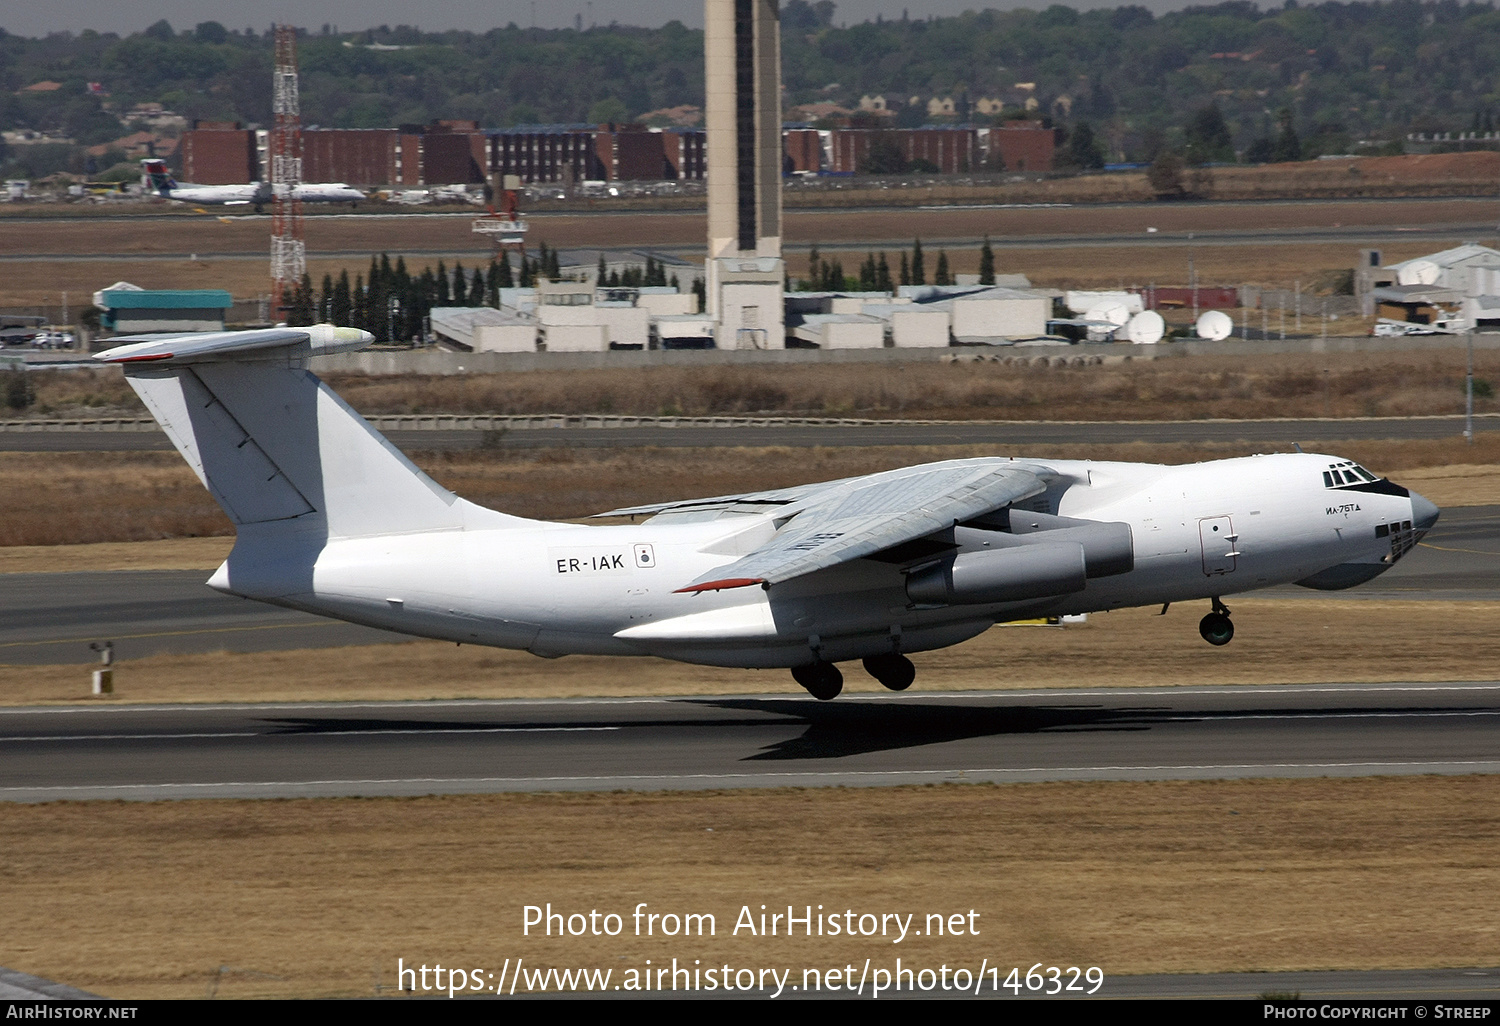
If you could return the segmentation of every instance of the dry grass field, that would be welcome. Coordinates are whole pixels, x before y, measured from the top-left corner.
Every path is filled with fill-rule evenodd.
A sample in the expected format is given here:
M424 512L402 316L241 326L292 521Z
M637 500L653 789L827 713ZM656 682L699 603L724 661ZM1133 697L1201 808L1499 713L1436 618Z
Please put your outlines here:
M1233 645L1216 650L1202 643L1195 626L1207 603L1179 604L1160 617L1154 607L1092 615L1086 624L1057 628L1021 625L996 628L957 647L913 655L919 673L914 692L1109 686L1273 685L1282 683L1493 680L1500 655L1493 602L1230 598L1238 629ZM570 657L556 662L525 653L428 641L397 644L272 652L156 656L116 663L115 696L103 702L343 701L526 698L769 693L804 694L787 673L690 666L651 658ZM0 651L0 705L66 703L89 698L88 666L5 666ZM875 681L850 666L845 691L882 693ZM1328 640L1358 638L1357 652Z
M992 446L896 447L599 449L480 450L415 453L415 462L442 484L476 503L517 515L548 519L578 519L621 506L741 491L752 481L755 487L784 487L948 459L1011 454ZM0 453L0 550L230 535L233 528L184 462L174 452L5 453ZM1415 486L1439 505L1472 505L1495 501L1500 437L1485 431L1471 447L1460 438L1412 442L1354 441L1324 447ZM1037 458L1070 458L1175 464L1256 453L1269 447L1258 444L1131 445L1029 445L1021 455ZM20 556L0 556L0 567L18 568ZM26 566L54 558L33 552Z
M860 244L875 240L976 240L987 233L996 241L1011 242L1037 236L1144 234L1149 226L1162 232L1279 231L1358 226L1385 232L1393 225L1424 226L1492 221L1499 199L1417 199L1395 204L1339 197L1314 203L1142 203L1125 196L1119 206L1086 203L1057 207L993 206L913 209L889 204L890 192L856 194L859 210L787 210L785 242L794 247L810 244ZM220 212L162 220L86 219L9 226L0 237L0 255L61 256L92 254L156 256L194 252L200 255L263 255L270 217L226 217ZM471 232L472 215L443 216L418 213L392 217L308 217L306 233L310 256L339 252L490 252L484 240ZM706 213L599 212L538 214L533 221L533 239L561 248L592 246L701 247L706 237Z
M876 968L1001 965L1099 966L1109 978L1133 973L1491 965L1500 946L1500 784L1494 776L1172 783L1092 783L681 793L464 796L417 799L72 803L0 807L5 923L0 962L115 998L390 996L398 961L499 972L507 958L543 967L638 970L671 962L794 970L871 965ZM886 938L733 936L740 908L915 913L976 914L977 936ZM555 910L628 914L642 901L655 912L713 914L713 937L569 937L522 935L523 905L550 903Z
M1467 226L1496 219L1496 200L1430 199L1392 204L1339 198L1313 203L1226 202L1205 204L1143 203L1129 189L1111 196L1052 195L1023 200L926 190L903 201L981 204L979 210L890 206L891 193L819 194L825 204L848 202L854 209L788 210L785 224L790 270L794 278L805 272L800 254L810 245L857 250L908 246L918 236L933 250L947 246L955 274L977 270L977 240L987 235L1000 244L999 270L1026 272L1037 285L1063 288L1186 283L1187 245L1144 244L1149 227L1164 233L1205 232L1211 241L1193 246L1200 283L1289 287L1298 278L1306 284L1352 265L1360 241L1333 244L1285 242L1213 245L1211 235L1220 231L1282 232L1367 225L1375 238L1388 238L1394 228L1455 226L1452 238L1431 237L1383 247L1388 262L1430 252L1473 234ZM163 220L103 219L15 225L0 234L0 256L41 256L47 260L7 262L0 288L0 307L61 305L61 291L69 291L75 305L98 288L121 279L150 288L225 288L242 300L268 292L265 256L269 219L190 214ZM488 258L490 249L470 230L470 216L311 217L307 230L310 275L365 272L369 253L406 254L414 270L437 259L413 254L438 252L472 265ZM706 234L703 212L602 211L534 215L534 240L556 247L651 247L678 250L694 260ZM1246 178L1245 195L1258 198L1257 168L1220 172L1222 180ZM1138 235L1143 245L1089 245L1088 236ZM1027 239L1076 235L1079 246L1026 247ZM1318 166L1301 173L1350 178L1346 167ZM1065 190L1102 178L1045 182L1044 189ZM1050 207L982 206L1008 202L1077 203ZM118 255L118 259L68 259L78 254ZM1097 205L1100 198L1123 205Z
M1255 358L1206 356L1140 360L1063 368L1017 363L842 364L837 366L675 367L420 377L329 375L330 384L361 412L580 413L717 415L755 413L917 419L1060 421L1069 420L1166 420L1449 415L1463 413L1464 352L1457 349L1405 355L1386 353L1282 354ZM1476 351L1476 378L1487 382L1500 374L1500 351ZM1492 398L1479 398L1476 412L1500 409Z
M43 261L6 263L0 286L0 308L39 306L60 316L61 292L69 291L72 311L95 290L122 279L147 288L226 289L239 300L253 300L269 291L265 257L257 253L182 259L72 261L64 257ZM1028 246L1013 236L995 255L1000 273L1026 273L1035 286L1053 288L1111 288L1187 284L1189 246L1173 244L1133 245ZM1298 279L1309 296L1332 274L1349 270L1358 243L1207 244L1192 245L1199 284L1291 288ZM927 223L911 225L912 235L883 234L872 238L833 232L810 241L821 246L825 256L838 252L847 273L855 273L866 252L885 252L893 266L914 237L922 235L930 266L939 251L947 253L953 273L976 273L980 251L972 241L949 244L926 233ZM367 257L323 257L311 252L307 265L315 283L346 270L351 281L369 271ZM1459 243L1460 235L1383 246L1387 262L1408 259ZM450 270L457 258L469 269L488 263L488 250L456 244L443 259ZM788 244L788 271L794 278L807 276L807 242ZM438 256L408 256L407 264L414 272L437 264ZM372 239L373 252L402 253L390 240ZM578 245L619 246L618 236L609 236ZM684 254L691 258L695 237Z
M1450 415L1463 413L1465 353L1458 348L1407 354L1373 353L1274 354L1255 358L1216 356L1117 360L1087 367L1036 366L1034 353L991 353L998 361L950 363L663 367L425 376L327 373L328 383L362 413L709 415L768 414L917 419L1057 421L1078 420L1165 420ZM33 418L147 414L116 368L35 374L36 403L25 412ZM1482 393L1500 377L1500 350L1478 350L1475 355L1478 413L1500 410L1500 402Z

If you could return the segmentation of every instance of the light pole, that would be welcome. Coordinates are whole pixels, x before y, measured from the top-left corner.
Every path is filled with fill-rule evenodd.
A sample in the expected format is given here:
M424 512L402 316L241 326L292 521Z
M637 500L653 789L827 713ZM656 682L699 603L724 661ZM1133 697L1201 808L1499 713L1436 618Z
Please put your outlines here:
M1473 387L1474 383L1473 368L1473 326L1469 325L1465 331L1467 346L1466 397L1466 416L1464 436L1468 444L1472 445L1475 441L1473 425Z
M392 342L396 342L396 337L394 329L394 325L397 313L400 311L400 300L398 296L393 295L389 298L388 309L388 340Z

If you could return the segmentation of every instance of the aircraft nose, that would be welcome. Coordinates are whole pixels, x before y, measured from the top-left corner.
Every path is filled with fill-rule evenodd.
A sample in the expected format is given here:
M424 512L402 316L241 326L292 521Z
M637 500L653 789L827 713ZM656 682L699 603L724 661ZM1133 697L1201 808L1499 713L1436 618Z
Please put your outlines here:
M1416 531L1424 533L1432 528L1440 517L1440 510L1434 503L1412 490L1410 497L1412 506L1413 524Z

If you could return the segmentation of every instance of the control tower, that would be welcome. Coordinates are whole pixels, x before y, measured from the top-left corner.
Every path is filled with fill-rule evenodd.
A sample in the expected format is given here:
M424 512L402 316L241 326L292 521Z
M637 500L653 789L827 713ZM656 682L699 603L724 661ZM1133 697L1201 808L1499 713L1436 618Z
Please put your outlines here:
M708 252L706 264L707 313L717 321L716 346L721 349L784 348L784 264L781 247L781 180L783 159L781 130L779 0L705 0L705 59L708 210Z

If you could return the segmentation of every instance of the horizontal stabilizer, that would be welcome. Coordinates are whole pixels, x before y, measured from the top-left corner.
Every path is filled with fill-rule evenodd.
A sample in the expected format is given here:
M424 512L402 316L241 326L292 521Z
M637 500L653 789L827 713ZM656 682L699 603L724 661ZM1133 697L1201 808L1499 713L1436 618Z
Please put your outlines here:
M94 359L106 363L132 364L137 363L180 364L255 359L272 355L271 350L288 349L291 357L322 355L363 349L373 341L371 333L358 329L323 324L296 328L274 328L244 331L159 335L126 336L112 340L122 344L95 355Z

